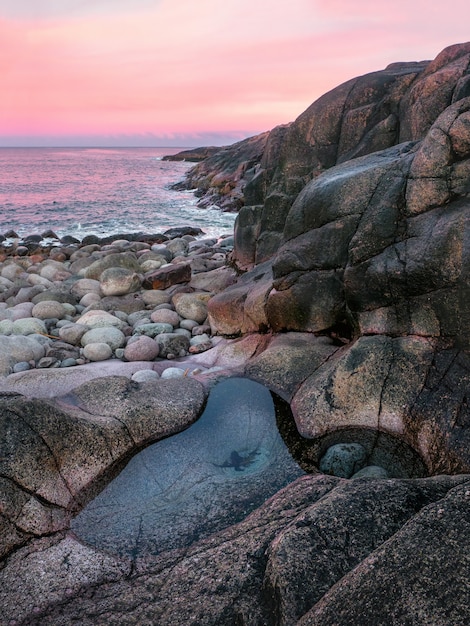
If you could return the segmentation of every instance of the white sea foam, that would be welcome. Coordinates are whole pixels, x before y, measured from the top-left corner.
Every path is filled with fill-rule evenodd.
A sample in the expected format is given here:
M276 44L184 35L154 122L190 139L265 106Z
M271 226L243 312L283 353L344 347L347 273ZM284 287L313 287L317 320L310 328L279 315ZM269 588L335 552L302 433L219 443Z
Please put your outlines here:
M209 237L233 232L235 215L214 208L199 209L193 191L175 191L170 186L181 179L193 164L185 162L163 161L162 156L179 151L175 149L126 148L122 149L46 148L23 149L0 149L0 169L2 176L0 191L0 234L12 229L22 236L39 233L51 229L59 236L72 235L82 238L89 234L104 236L112 234L136 232L155 233L179 226L200 227Z

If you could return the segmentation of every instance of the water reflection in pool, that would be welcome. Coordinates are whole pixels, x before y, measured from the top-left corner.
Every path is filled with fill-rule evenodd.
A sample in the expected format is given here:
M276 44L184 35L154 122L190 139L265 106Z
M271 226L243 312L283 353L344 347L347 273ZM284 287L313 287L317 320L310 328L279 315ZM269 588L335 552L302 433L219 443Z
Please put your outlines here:
M274 402L270 393L264 386L246 379L234 378L218 383L211 392L205 411L199 420L186 431L150 446L134 457L125 468L73 521L72 529L79 538L95 546L117 554L132 555L157 554L168 549L186 546L199 539L240 520L285 485L304 473L292 458L277 429Z

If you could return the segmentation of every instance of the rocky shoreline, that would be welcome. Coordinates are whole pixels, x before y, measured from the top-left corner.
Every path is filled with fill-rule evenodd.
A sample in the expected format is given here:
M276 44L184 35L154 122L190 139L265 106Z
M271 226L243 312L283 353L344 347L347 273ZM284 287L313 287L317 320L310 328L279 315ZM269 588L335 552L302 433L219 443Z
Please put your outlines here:
M9 235L2 244L0 295L0 566L1 625L98 625L293 626L379 624L419 626L465 626L469 623L468 576L470 569L470 43L448 47L432 61L393 64L381 71L350 80L316 101L293 123L212 154L190 171L187 184L199 186L202 202L240 208L233 239L208 240L180 231L155 240L130 237L104 241L62 242L43 251L40 239L17 242ZM262 384L289 406L293 416L277 425L296 462L309 470L263 503L237 523L158 554L138 554L139 524L126 557L82 543L70 530L71 519L143 448L197 424L217 381L237 376ZM243 452L228 449L217 466L224 467L257 452L253 447ZM242 403L234 401L224 428L241 424Z
M42 237L26 237L23 241L6 236L0 268L0 372L3 376L36 368L71 367L113 358L127 362L144 361L151 363L158 358L169 360L203 352L213 347L211 328L207 318L207 300L236 280L235 271L226 266L226 256L233 246L233 236L218 239L201 238L201 233L189 228L171 230L162 235L135 236L123 235L103 240L87 236L83 242L59 241L46 232ZM177 367L172 369L173 375L178 375Z

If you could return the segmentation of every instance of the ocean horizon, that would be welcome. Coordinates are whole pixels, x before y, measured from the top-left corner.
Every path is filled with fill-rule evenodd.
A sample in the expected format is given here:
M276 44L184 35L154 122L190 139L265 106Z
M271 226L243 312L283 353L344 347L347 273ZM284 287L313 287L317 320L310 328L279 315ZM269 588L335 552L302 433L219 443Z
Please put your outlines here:
M153 148L113 147L93 147L6 147L0 148L0 235L12 230L22 237L52 230L60 237L71 235L81 239L88 235L105 236L122 233L158 233L173 227L188 226L201 228L208 237L233 233L235 215L212 207L205 209L198 208L194 192L171 189L172 185L183 179L186 172L195 164L182 161L164 161L163 156L175 154L187 148L157 147Z

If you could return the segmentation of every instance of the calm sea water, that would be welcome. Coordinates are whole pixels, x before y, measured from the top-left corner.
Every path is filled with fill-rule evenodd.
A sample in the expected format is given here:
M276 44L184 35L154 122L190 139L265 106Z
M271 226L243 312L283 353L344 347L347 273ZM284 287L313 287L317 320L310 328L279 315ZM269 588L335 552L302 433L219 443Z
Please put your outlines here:
M101 236L133 232L156 233L177 226L197 226L209 235L219 235L232 232L235 216L215 209L200 209L196 207L196 199L191 191L175 191L170 189L170 185L182 179L192 163L163 161L162 156L178 152L182 148L0 148L0 234L12 229L22 236L41 233L51 228L59 237L69 234L81 238L89 234Z

